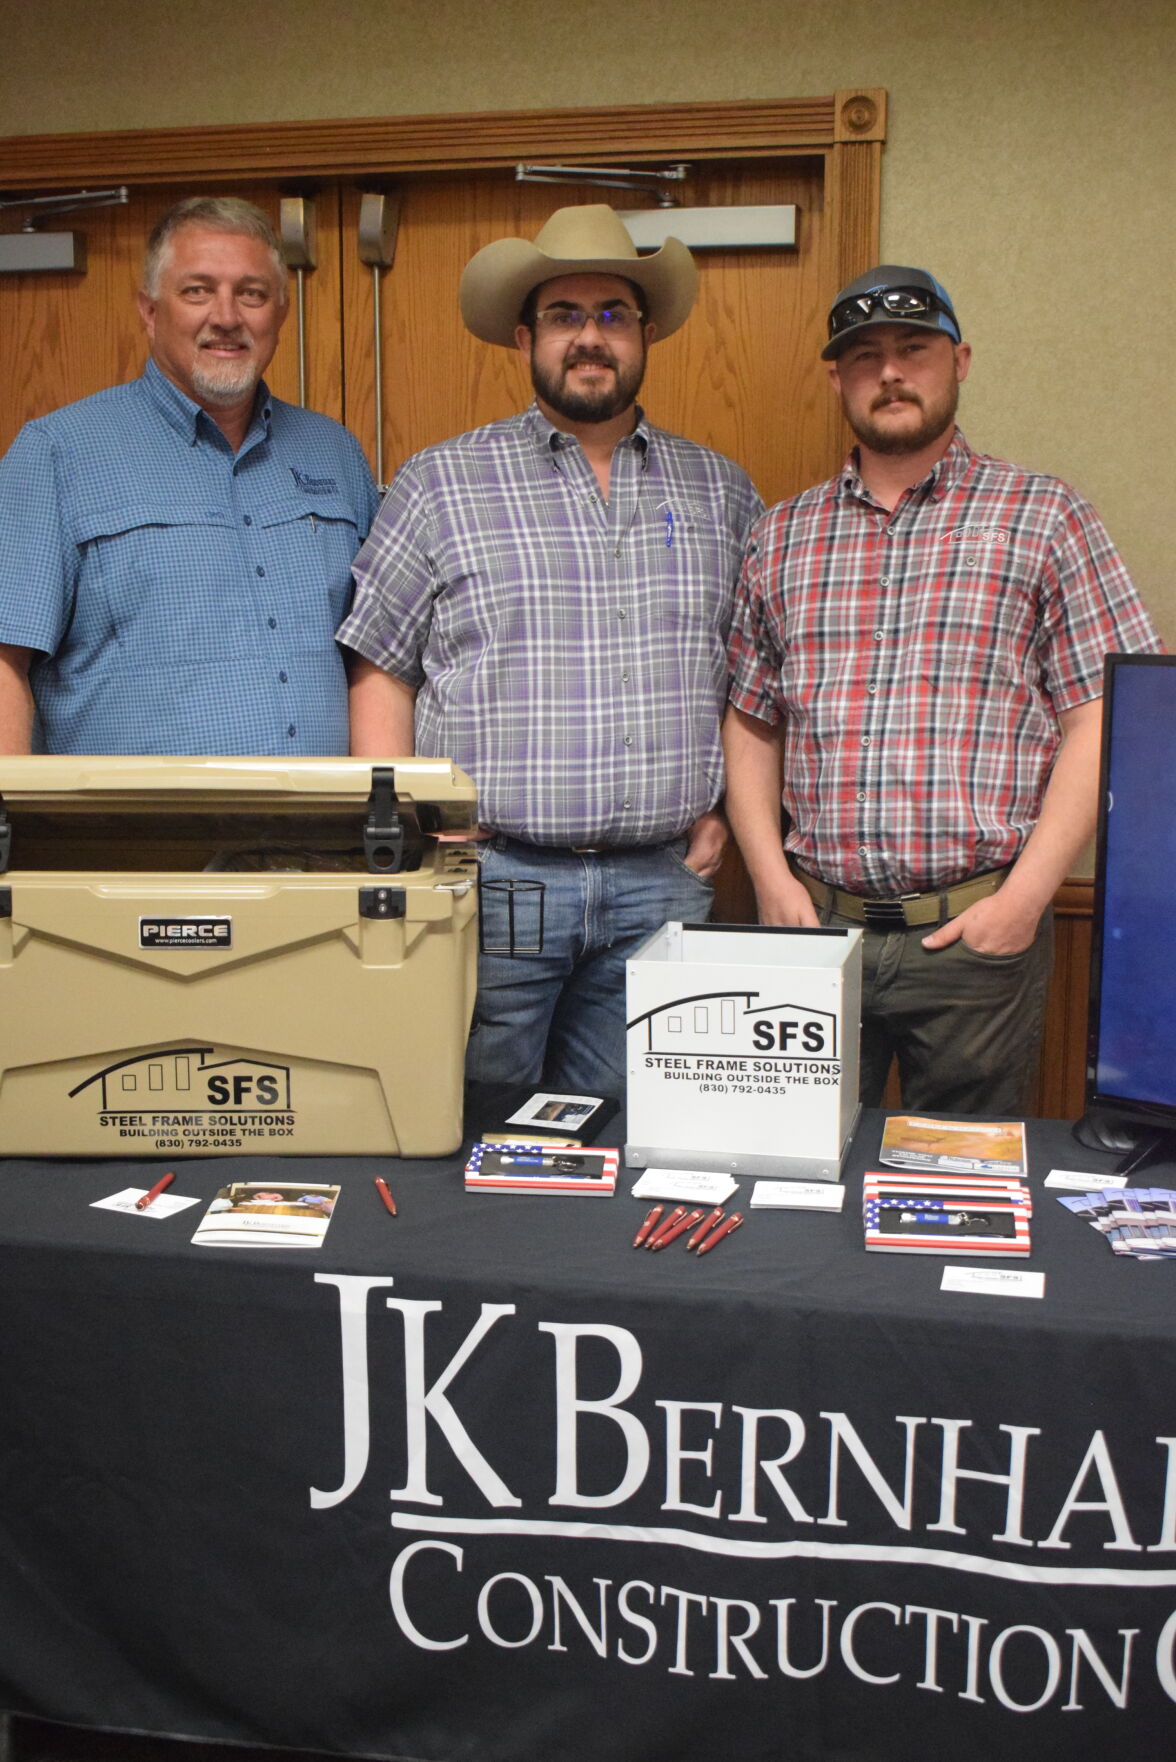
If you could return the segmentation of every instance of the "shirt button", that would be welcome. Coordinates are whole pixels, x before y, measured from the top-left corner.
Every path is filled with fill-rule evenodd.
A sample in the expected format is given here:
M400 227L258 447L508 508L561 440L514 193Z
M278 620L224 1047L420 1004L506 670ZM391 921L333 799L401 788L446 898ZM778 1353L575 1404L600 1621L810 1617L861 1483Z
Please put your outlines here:
M976 556L972 555L968 555L964 559L966 566L973 567L976 565L978 560Z
M256 574L260 577L265 577L266 571L262 566L256 566Z
M887 575L885 575L880 578L880 585L887 588L891 583L891 578Z
M277 619L271 616L267 620L268 627L274 630L277 626Z
M859 802L862 802L866 800L866 792L862 791L858 791L856 797Z
M884 640L884 632L880 629L873 632L873 639L877 642Z
M287 733L289 737L293 738L296 733L296 726L292 724L288 726Z
M869 682L867 686L868 694L872 695L876 693L877 687L875 682Z
M284 684L288 682L288 674L284 671L279 672L279 681Z
M630 734L623 737L623 743L627 746L631 746L633 743L633 738Z
M629 674L625 671L621 676L621 682L626 684L629 683Z
M860 744L864 747L868 747L871 745L871 741L870 737L863 737Z
M857 848L859 855L866 855L868 852L868 847L864 845L859 845Z
M244 523L247 527L252 525L252 517L246 514L243 518Z
M631 808L631 799L627 798L625 798L622 804L625 809Z
M595 504L598 499L596 494L590 494L588 499L591 504Z
M618 618L623 621L627 615L625 608L619 608L617 614Z

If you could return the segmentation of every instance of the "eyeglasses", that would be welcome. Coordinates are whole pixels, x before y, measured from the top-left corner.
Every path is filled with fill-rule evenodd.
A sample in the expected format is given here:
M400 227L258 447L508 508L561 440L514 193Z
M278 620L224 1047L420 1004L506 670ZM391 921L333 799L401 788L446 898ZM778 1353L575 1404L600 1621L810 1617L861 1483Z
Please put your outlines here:
M568 336L577 335L592 321L603 334L628 335L640 326L644 315L630 306L622 304L591 311L571 305L553 305L536 313L535 322L538 327L551 334Z
M943 314L949 319L958 339L958 322L951 307L930 290L914 288L884 288L869 291L842 301L830 312L827 330L831 339L865 322L875 310L880 310L897 320L924 318L936 312Z

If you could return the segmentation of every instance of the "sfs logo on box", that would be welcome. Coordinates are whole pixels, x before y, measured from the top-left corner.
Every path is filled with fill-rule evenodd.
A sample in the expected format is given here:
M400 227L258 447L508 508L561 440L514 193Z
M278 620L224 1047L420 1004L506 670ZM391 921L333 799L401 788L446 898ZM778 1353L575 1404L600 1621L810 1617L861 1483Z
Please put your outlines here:
M171 918L141 917L140 922L140 947L148 949L172 948L203 949L224 949L232 946L231 919L226 917L187 917Z

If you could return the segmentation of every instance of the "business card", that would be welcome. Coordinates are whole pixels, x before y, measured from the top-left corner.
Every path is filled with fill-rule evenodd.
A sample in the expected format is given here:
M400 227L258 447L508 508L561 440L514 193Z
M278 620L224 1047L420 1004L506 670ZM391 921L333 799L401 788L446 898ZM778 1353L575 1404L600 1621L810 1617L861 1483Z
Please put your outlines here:
M846 1190L841 1184L828 1182L806 1182L790 1180L759 1180L754 1185L750 1201L751 1207L817 1210L831 1212L842 1211Z
M1129 1177L1125 1175L1094 1174L1087 1172L1052 1169L1043 1182L1046 1187L1084 1192L1099 1191L1108 1188L1125 1188Z
M944 1268L940 1289L944 1291L1022 1298L1044 1298L1045 1273L1017 1269L1004 1269L991 1266L974 1267L948 1266Z

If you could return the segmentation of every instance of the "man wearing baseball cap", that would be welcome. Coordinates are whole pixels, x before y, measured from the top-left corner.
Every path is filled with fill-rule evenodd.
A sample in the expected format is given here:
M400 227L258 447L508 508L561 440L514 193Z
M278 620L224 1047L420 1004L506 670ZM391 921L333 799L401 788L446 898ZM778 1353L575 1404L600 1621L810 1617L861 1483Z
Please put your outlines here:
M452 758L477 782L481 827L483 956L466 1072L474 1079L618 1095L625 1081L625 959L666 920L705 921L727 829L715 807L724 785L719 731L726 690L725 641L745 537L762 506L746 474L725 457L652 426L637 403L648 345L681 327L693 307L698 275L689 251L676 239L640 257L619 217L605 205L560 209L534 239L499 239L476 253L463 274L459 298L465 325L484 342L523 353L536 395L527 411L422 451L400 469L355 566L356 600L338 640L352 650L352 752L369 756L407 752Z
M822 356L857 443L837 477L774 508L752 530L731 637L732 699L723 730L728 762L728 811L755 886L762 922L780 925L855 925L864 929L861 1102L877 1106L895 1053L906 1107L962 1113L1020 1113L1034 1075L1051 955L1050 900L1095 829L1103 655L1160 647L1153 628L1095 511L1065 483L971 451L955 422L959 390L972 362L951 299L940 281L918 268L883 264L851 282L834 299ZM781 840L781 761L787 829Z

